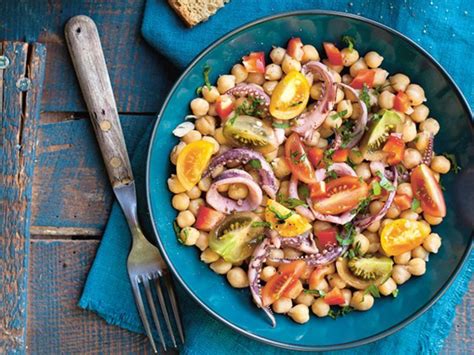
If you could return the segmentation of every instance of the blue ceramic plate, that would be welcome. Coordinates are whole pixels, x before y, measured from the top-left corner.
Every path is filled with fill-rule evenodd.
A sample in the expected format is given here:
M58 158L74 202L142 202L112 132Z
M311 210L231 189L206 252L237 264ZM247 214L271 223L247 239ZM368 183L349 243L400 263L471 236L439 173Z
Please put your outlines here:
M472 114L460 91L449 76L431 56L412 41L391 29L372 21L356 16L331 12L308 11L278 15L248 24L223 37L200 54L178 80L165 102L153 134L149 151L147 181L148 202L159 244L167 261L175 275L192 297L211 314L232 328L248 336L274 345L297 350L335 350L364 344L391 334L419 316L438 299L454 279L471 247L472 227L468 220L473 207L466 207L466 198L462 204L455 197L464 189L473 190L469 182L473 180L474 152ZM431 116L439 120L442 129L436 138L436 152L454 152L464 169L462 174L443 176L448 214L441 226L433 228L443 237L443 245L439 253L431 256L426 274L412 279L401 287L398 298L388 297L378 300L370 311L353 313L335 321L327 317L322 319L314 317L305 325L298 325L285 316L277 316L277 328L272 328L262 312L255 307L247 290L237 290L230 287L225 278L214 273L200 260L197 248L184 247L178 243L172 227L176 214L170 203L171 196L166 181L174 169L169 160L169 153L178 140L170 133L188 113L189 102L194 98L196 88L202 84L202 74L205 63L212 67L211 81L215 81L219 74L228 73L233 65L249 52L261 50L268 52L272 45L285 46L291 36L300 36L304 43L320 44L324 41L338 42L345 33L355 37L360 54L374 49L384 56L383 67L391 73L403 72L425 89Z

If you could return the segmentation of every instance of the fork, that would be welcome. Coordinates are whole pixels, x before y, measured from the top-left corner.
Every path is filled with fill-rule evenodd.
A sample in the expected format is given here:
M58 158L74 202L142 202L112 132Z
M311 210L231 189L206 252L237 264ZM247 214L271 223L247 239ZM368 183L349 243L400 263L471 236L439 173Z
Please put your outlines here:
M177 344L175 335L161 285L162 281L167 290L169 302L180 340L184 344L184 334L179 314L178 305L174 291L171 276L158 249L145 238L139 223L137 213L137 202L135 184L122 130L97 28L92 19L86 16L76 16L69 20L65 28L65 37L83 95L89 111L91 120L114 193L126 217L133 239L132 247L128 257L127 266L130 280L138 311L145 330L154 352L157 353L157 349L145 309L145 305L141 293L142 284L152 318L164 350L166 350L166 344L162 329L153 297L152 288L156 290L159 305L173 345L176 349Z

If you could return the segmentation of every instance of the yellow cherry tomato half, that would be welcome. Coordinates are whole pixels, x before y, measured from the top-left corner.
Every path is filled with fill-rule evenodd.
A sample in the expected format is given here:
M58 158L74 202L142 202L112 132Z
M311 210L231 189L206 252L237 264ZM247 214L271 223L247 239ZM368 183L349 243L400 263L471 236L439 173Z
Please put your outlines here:
M272 93L270 105L270 114L277 119L288 120L296 117L303 112L308 102L310 89L309 83L303 74L295 70L289 72L277 85Z
M268 199L267 206L265 212L265 220L271 224L271 228L277 231L283 237L294 237L304 233L313 228L312 225L303 217L297 213L287 208L274 200Z
M381 245L384 252L389 256L396 256L412 250L423 243L424 239L430 234L431 229L427 223L405 219L398 219L388 223L382 230L381 237Z
M177 175L178 179L186 190L188 191L194 187L200 180L202 175L208 164L212 155L214 146L210 142L199 140L186 145L184 149L179 153L177 161Z

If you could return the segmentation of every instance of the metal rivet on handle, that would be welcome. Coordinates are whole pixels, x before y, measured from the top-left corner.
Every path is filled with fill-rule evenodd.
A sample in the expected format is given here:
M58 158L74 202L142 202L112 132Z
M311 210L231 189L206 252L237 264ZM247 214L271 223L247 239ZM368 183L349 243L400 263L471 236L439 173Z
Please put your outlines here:
M110 161L110 163L113 168L117 168L121 166L121 160L119 158L115 157L113 157Z
M0 58L0 70L5 69L9 66L10 62L10 61L7 56L1 55Z
M17 83L16 84L17 87L20 91L24 92L29 90L31 86L31 80L28 78L23 78L25 77L18 79Z
M111 125L110 121L106 120L102 121L99 124L101 130L107 132L105 131L109 131L111 129Z

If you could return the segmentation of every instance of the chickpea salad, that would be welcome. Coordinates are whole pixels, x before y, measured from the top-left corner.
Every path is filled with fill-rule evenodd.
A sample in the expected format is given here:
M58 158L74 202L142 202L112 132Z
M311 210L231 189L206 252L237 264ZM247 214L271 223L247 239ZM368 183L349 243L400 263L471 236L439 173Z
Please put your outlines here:
M276 325L274 313L285 314L298 323L307 323L311 315L336 318L352 311L368 311L379 296L397 297L400 285L425 273L430 253L437 253L442 243L442 238L431 230L432 226L440 224L446 215L446 208L439 176L459 169L452 154L436 155L432 146L441 126L430 114L423 88L403 73L390 73L383 69L383 56L375 51L362 54L357 51L353 37L343 36L341 44L325 42L317 49L313 44L303 44L300 38L290 38L286 48L273 47L267 55L263 52L251 52L232 67L230 74L220 75L215 86L209 80L210 67L204 66L202 86L197 89L197 97L190 102L191 113L172 133L181 139L171 152L170 159L177 171L168 180L168 187L173 194L172 205L179 212L174 225L178 240L185 246L196 246L200 251L200 259L218 274L224 275L233 288L248 288L255 305L267 315L272 325Z

